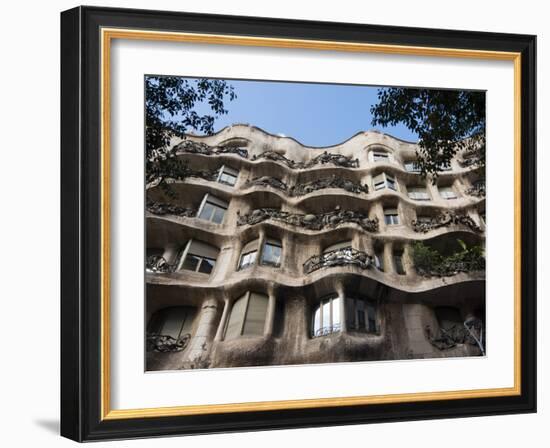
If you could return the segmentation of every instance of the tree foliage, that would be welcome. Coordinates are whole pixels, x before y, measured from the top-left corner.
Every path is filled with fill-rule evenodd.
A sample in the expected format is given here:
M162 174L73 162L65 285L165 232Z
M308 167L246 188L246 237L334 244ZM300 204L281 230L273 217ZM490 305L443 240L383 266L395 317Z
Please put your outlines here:
M146 76L145 81L146 172L146 183L157 181L165 190L169 190L165 180L170 178L175 179L181 178L185 172L184 166L169 146L173 137L185 137L185 133L191 129L202 133L209 134L213 132L216 118L227 113L226 102L234 100L236 95L232 86L224 80L202 79L190 79L174 76ZM206 112L202 114L198 112L198 106Z
M373 125L395 125L401 123L419 136L417 155L419 168L424 176L429 174L436 178L441 169L449 166L452 158L459 152L465 150L469 156L471 165L483 171L485 164L485 93L476 91L397 88L383 88L378 90L378 103L371 107Z

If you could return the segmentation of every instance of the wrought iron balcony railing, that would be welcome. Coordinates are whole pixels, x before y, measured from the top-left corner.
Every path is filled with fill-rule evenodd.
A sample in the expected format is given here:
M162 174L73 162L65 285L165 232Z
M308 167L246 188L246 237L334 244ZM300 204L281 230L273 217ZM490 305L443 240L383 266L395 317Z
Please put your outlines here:
M303 265L304 273L308 274L320 269L323 268L338 266L346 266L348 265L360 267L362 269L366 269L373 265L374 258L365 252L354 249L350 247L346 247L344 248L336 249L319 255L315 255L309 258Z
M306 169L321 164L331 164L337 166L348 168L355 168L359 167L359 161L360 160L345 156L336 154L331 154L326 151L318 156L307 162L300 162L289 159L275 151L269 150L252 157L253 161L264 159L282 163L293 169Z
M146 271L153 273L170 273L175 271L176 265L168 263L164 257L157 255L152 255L146 258Z
M192 140L185 140L174 148L176 152L181 152L205 155L209 156L213 155L226 154L235 154L243 158L248 158L248 152L245 148L229 146L216 147L210 146L204 143L191 141Z
M255 209L251 213L243 215L239 214L237 222L238 226L247 225L254 225L270 219L310 230L320 230L324 228L333 228L344 223L354 223L359 225L365 230L371 232L378 232L378 218L371 219L365 214L359 211L343 210L338 206L333 211L325 213L315 214L302 214L286 212L273 208L267 208Z
M462 225L475 232L481 232L482 230L475 222L472 218L466 215L450 212L446 212L436 216L414 220L411 223L413 230L420 233L426 233L431 230L452 225Z
M182 207L172 204L158 202L152 201L147 201L146 208L147 211L153 214L161 216L166 215L173 215L183 217L192 217L196 216L196 209Z
M341 331L341 326L339 322L335 324L318 328L314 330L312 335L315 339L315 337L320 337L339 332Z

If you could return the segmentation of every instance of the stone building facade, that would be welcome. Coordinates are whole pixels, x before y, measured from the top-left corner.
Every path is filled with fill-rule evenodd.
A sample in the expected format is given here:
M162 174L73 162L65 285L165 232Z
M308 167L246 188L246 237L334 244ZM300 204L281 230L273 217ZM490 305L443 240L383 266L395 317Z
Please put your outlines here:
M421 177L415 164L415 145L375 131L363 132L336 146L321 148L305 147L292 138L276 136L249 125L233 125L212 136L174 139L173 144L187 174L164 189L154 184L147 186L146 227L146 358L147 370L274 365L467 356L484 355L485 287L484 259L463 256L467 247L483 248L485 239L485 184L478 170L471 168L466 155L458 154L449 167L442 167L437 179ZM438 266L419 268L415 246L420 242L430 255L437 254Z

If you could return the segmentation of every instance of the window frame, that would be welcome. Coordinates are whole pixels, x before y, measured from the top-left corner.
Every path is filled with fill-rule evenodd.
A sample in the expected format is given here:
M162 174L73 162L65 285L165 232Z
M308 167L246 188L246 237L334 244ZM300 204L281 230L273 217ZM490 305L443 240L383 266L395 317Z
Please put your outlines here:
M374 191L379 191L385 189L387 189L398 192L399 188L397 180L395 176L389 175L385 172L382 172L377 175L373 177L372 182ZM376 179L382 177L382 182L377 182ZM393 183L393 187L389 185ZM382 187L378 186L382 185Z
M407 194L409 198L410 199L414 201L431 201L431 197L428 191L428 188L424 186L425 187L419 186L415 186L413 187L407 187ZM414 195L419 194L423 192L423 194L424 192L426 197L414 197L410 195L412 194ZM416 191L418 190L424 190L422 191Z
M261 253L259 259L259 264L263 266L268 266L277 268L281 266L283 253L283 248L282 241L268 238L263 242ZM274 263L270 261L265 259L266 249L268 245L272 247L278 247L280 252L279 255L279 259L278 263Z
M217 197L207 193L204 197L197 213L197 218L215 224L219 225L223 224L224 218L229 206L229 202L223 200ZM208 219L201 216L203 214L204 210L207 205L210 205L213 209ZM223 210L223 214L220 222L213 221L213 218L218 210ZM227 205L223 206L219 203L224 203Z
M239 172L239 171L232 168L224 164L220 168L216 181L219 183L233 187L235 186L238 180ZM222 177L225 175L230 176L234 178L234 183L230 183L222 180ZM237 174L235 174L229 171L232 171L236 173Z
M340 301L342 298L337 294L329 294L331 295L324 296L317 302L313 308L311 315L311 330L310 334L312 339L325 336L336 333L340 333L342 330L342 318L340 310ZM324 304L329 302L329 325L325 325L324 318ZM317 330L315 323L317 310L319 313L320 326ZM338 322L334 322L334 314L335 305L338 310L338 315L339 317ZM327 327L330 331L324 331ZM318 335L317 333L321 331Z
M261 337L264 335L269 311L269 296L266 294L253 291L247 291L231 303L228 317L225 323L223 334L223 340L228 341L235 340L244 337ZM263 328L260 334L244 334L247 321L248 313L250 309L250 302L253 295L260 296L265 299L265 310ZM227 333L236 303L241 300L245 300L244 307L241 320L238 322L239 326L239 330L236 335L231 335L228 340Z

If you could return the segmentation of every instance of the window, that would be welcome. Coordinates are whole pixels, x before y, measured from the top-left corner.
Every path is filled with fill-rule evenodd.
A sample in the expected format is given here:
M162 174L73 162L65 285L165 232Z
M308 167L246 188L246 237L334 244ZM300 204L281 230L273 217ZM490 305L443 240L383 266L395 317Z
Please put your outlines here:
M233 303L225 331L225 340L235 339L241 336L263 336L268 306L268 296L253 292L247 292Z
M408 172L415 173L420 173L421 171L420 166L416 163L418 162L406 162L404 166L405 166L405 170Z
M239 265L239 270L244 269L250 266L254 265L257 256L257 252L255 249L254 251L242 254L241 257Z
M440 163L437 167L437 171L441 172L445 172L453 170L452 169L450 162L447 164Z
M241 252L241 256L239 262L238 270L242 270L255 264L257 258L259 241L260 240L256 239L248 243L242 248Z
M423 201L430 200L430 197L425 187L408 187L408 195L410 199L417 200L421 200Z
M235 186L238 176L238 171L227 166L223 165L220 169L217 180L219 182L231 186Z
M384 214L385 224L388 225L398 225L399 223L399 217L397 209L384 209Z
M374 163L375 162L385 162L389 163L390 162L390 158L389 153L381 151L373 151L372 154Z
M458 197L452 188L453 187L447 186L449 187L439 187L439 193L442 198L448 200L455 199Z
M331 296L321 300L319 304L315 307L313 315L312 332L312 337L317 337L341 331L340 306L340 298L336 296Z
M394 177L386 174L387 173L382 173L374 177L373 182L374 190L380 190L386 188L393 189L391 190L397 191L397 184Z
M384 272L384 262L383 255L380 251L380 253L375 253L374 256L374 260L375 266L379 271Z
M262 251L261 262L262 265L267 265L276 267L280 266L282 251L282 245L280 241L272 239L267 239L265 243Z
M397 252L393 254L393 256L395 271L398 275L406 275L406 272L404 268L403 261L403 255L401 252Z
M148 324L147 331L148 335L161 336L169 336L177 340L186 335L191 333L192 326L196 311L194 307L179 306L177 307L173 307L165 308L153 314Z
M184 255L178 268L202 273L209 274L213 271L219 251L218 249L205 243L195 240L191 240L184 251Z
M223 221L224 216L228 206L228 203L209 194L207 194L204 199L200 211L198 215L199 218L219 224Z
M346 326L347 330L361 331L369 333L377 333L378 329L376 315L376 308L374 304L364 299L350 298L346 297L345 301L346 307Z
M436 317L438 321L440 328L446 331L450 331L456 326L463 327L463 320L460 312L458 308L450 307L436 307L435 310Z

